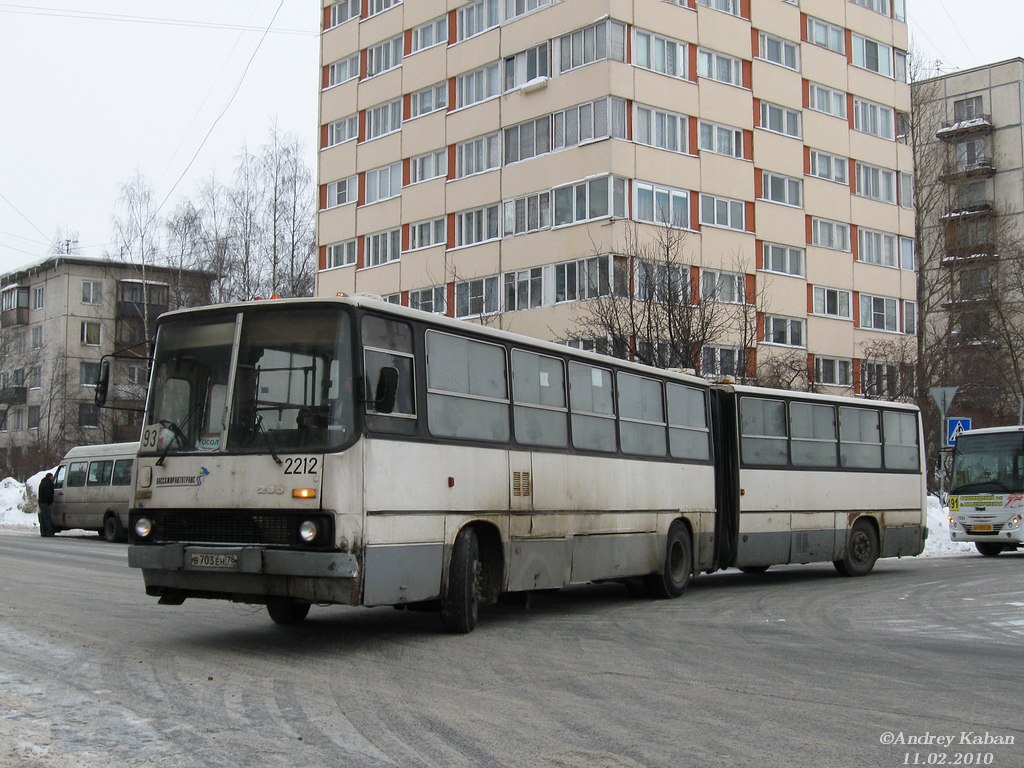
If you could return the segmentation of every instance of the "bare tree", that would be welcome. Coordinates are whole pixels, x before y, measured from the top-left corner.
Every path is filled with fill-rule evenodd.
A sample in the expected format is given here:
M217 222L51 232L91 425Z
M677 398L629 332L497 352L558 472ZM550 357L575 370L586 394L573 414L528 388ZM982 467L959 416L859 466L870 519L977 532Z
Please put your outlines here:
M262 151L264 197L266 210L263 232L269 257L270 292L284 296L311 295L314 281L315 225L315 191L310 170L302 161L302 145L295 136L281 136L275 124Z
M269 276L264 257L266 252L261 213L265 202L265 192L261 186L261 163L258 157L244 147L237 159L234 183L228 190L227 196L230 213L229 223L231 254L230 260L235 298L250 299L268 292Z

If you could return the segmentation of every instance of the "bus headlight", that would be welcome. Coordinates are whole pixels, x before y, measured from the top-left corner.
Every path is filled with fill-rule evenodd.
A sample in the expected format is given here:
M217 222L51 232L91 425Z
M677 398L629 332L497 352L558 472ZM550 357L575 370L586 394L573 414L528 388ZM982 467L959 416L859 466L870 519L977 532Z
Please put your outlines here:
M134 529L135 534L138 539L144 539L150 536L153 530L153 523L149 518L141 517L136 520Z
M307 544L313 543L317 538L319 534L319 527L316 521L312 520L305 520L300 523L298 530L299 536L302 541Z

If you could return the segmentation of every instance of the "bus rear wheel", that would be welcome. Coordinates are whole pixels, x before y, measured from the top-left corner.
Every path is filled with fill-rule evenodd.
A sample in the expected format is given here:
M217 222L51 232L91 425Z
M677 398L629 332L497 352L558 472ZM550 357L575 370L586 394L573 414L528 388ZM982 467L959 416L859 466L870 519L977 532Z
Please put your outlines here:
M848 534L844 556L842 560L833 561L833 565L841 575L851 577L864 576L872 570L880 552L878 535L873 525L863 518L856 521Z
M482 565L480 560L478 539L475 531L471 528L464 528L457 536L452 552L446 588L442 597L440 616L442 625L446 631L455 634L466 634L472 631L477 624L481 589Z
M978 552L985 557L994 557L999 555L1005 547L1001 544L990 542L976 542L975 545Z
M689 531L683 523L677 520L670 526L666 539L666 552L663 572L646 576L646 584L651 595L657 598L664 599L679 597L685 590L693 572L692 543Z
M124 534L123 529L116 515L111 514L106 517L102 531L102 535L105 540L112 543L122 540Z
M285 625L293 625L301 623L306 617L310 609L310 603L285 597L267 597L266 606L269 616L275 623Z

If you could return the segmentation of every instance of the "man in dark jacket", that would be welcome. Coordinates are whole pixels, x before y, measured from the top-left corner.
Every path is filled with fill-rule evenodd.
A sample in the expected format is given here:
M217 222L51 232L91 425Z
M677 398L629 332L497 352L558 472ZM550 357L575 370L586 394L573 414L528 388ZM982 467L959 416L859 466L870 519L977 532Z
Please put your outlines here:
M47 473L39 483L38 492L38 515L40 530L40 535L44 537L50 537L54 536L54 531L52 517L52 507L54 499L54 486L52 473Z

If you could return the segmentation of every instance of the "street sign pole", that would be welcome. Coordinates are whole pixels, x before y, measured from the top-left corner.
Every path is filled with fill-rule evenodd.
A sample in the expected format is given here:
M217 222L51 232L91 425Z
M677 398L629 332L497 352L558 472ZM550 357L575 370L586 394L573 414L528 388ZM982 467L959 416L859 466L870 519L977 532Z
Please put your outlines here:
M929 387L929 392L938 407L940 412L939 429L939 457L937 473L940 494L945 492L945 473L942 458L942 448L944 441L944 432L948 409L959 388L955 387Z

